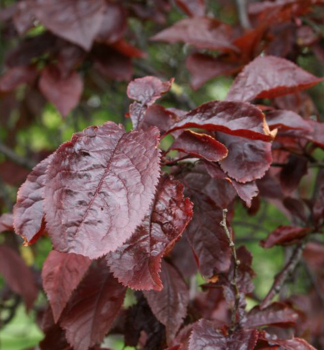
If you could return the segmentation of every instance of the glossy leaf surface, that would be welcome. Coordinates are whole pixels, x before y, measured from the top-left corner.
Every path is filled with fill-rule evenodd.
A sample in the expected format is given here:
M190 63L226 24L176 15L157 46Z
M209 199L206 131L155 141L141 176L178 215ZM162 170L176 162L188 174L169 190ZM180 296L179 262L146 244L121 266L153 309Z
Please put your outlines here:
M226 99L229 101L250 101L256 98L272 98L285 95L305 89L309 88L318 83L323 79L318 78L299 67L292 62L282 58L273 56L264 56L262 57L258 57L248 64L236 78L233 83Z
M38 239L45 229L44 214L44 187L45 185L46 171L53 158L52 154L36 166L28 176L24 184L20 188L17 195L17 202L13 209L14 217L14 225L16 233L23 237L26 244L32 244Z
M55 249L59 251L84 255L94 259L117 249L131 236L144 217L153 199L160 172L159 165L159 150L157 149L159 132L157 128L153 128L147 131L134 131L126 134L122 126L109 122L99 127L89 127L82 132L74 135L71 142L64 143L56 152L47 173L47 181L45 189L45 208L48 231Z
M216 140L212 137L206 134L202 134L198 133L189 130L183 132L175 141L171 146L169 150L177 150L197 157L206 159L207 160L213 162L219 161L226 157L228 152L225 146Z
M166 174L159 183L154 201L141 224L137 228L135 232L129 240L114 252L107 255L107 262L115 276L120 282L129 287L136 289L151 290L149 289L160 290L164 287L159 275L161 267L161 259L173 246L175 242L179 239L183 231L192 218L192 204L188 198L184 198L183 193L183 186L178 182L170 179Z
M258 336L256 330L238 330L229 336L224 336L221 330L216 329L212 322L203 319L194 325L192 334L190 340L189 346L189 350L204 350L208 349L231 350L253 350L257 340Z
M222 132L234 135L258 140L269 141L273 138L271 135L263 114L259 109L247 103L222 101L224 102L214 101L204 104L186 114L179 122L175 123L169 132L179 129L186 128L197 128L215 131L222 131Z

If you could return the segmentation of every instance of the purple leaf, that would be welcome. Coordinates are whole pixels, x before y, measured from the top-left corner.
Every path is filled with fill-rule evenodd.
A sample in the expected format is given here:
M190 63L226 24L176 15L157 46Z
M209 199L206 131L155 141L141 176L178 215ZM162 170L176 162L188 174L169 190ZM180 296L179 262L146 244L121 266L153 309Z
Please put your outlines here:
M61 327L66 331L66 337L71 346L75 349L80 350L87 350L92 346L103 341L104 337L110 328L115 318L121 309L124 299L126 290L113 276L103 264L99 264L89 270L87 275L76 290L61 317L60 322Z
M266 113L266 120L271 130L277 128L288 129L292 129L303 130L309 132L313 129L310 124L296 113L292 111L286 110L274 110Z
M203 54L198 53L194 53L187 58L186 65L188 69L191 74L191 84L194 89L198 89L205 83L211 79L217 77L221 75L229 75L235 73L241 67L237 64L231 63L221 61L219 58L215 58L211 56Z
M30 310L36 300L38 292L36 286L34 277L32 271L28 268L23 260L17 252L8 247L4 245L0 245L0 273L6 281L10 288L16 293L20 295L23 299L26 306L27 311Z
M188 15L192 17L197 17L204 16L205 12L205 1L203 0L176 0L176 3L178 6L180 8Z
M200 158L203 158L209 161L214 162L219 161L226 157L228 152L225 146L216 140L212 137L206 134L202 134L198 133L188 130L184 131L181 134L170 147L169 150L177 150L189 154L193 155Z
M13 224L13 215L9 213L5 213L0 216L0 233L7 231L11 231L14 229Z
M62 252L81 254L95 259L117 249L129 238L143 219L153 199L160 172L158 143L159 139L159 132L157 128L152 128L147 131L135 131L126 133L123 127L112 122L108 122L103 125L90 127L79 133L74 135L71 141L60 146L56 152L47 172L45 191L45 205L46 219L48 231L55 249Z
M258 338L258 334L256 330L246 330L244 329L235 331L233 334L226 336L221 331L216 329L212 322L202 319L194 325L192 334L190 340L189 346L189 350L205 350L209 349L228 350L253 350L256 344Z
M322 78L318 78L299 67L294 63L283 58L272 56L256 57L252 62L245 66L242 72L235 79L227 96L226 100L231 101L249 101L258 98L272 98L285 95L309 88L322 81Z
M175 130L186 128L197 128L215 131L221 131L229 134L257 140L270 141L273 139L267 124L266 123L264 114L256 107L248 103L221 101L210 101L189 112L178 122L174 124L168 132L169 133Z
M265 241L261 241L261 246L264 248L271 248L276 245L288 245L293 244L297 242L303 238L308 234L310 230L309 228L301 227L284 226L280 226L271 233L269 235Z
M81 0L63 0L59 1L53 0L37 0L35 7L35 15L45 27L55 34L82 47L86 50L90 49L95 38L101 26L101 24L104 18L105 2L102 0L95 1Z
M183 19L172 26L163 30L150 39L154 41L162 41L172 43L180 42L190 44L201 49L207 49L223 51L239 51L231 42L230 35L230 27L220 22L213 18L205 17L197 17L195 18Z
M70 298L74 290L78 285L91 264L91 260L84 256L73 254L62 253L55 251L51 251L48 256L43 265L42 274L43 285L52 309L54 321L57 322L63 310Z
M188 198L184 198L183 193L183 186L178 182L165 176L161 180L157 190L155 200L143 221L137 228L135 232L128 241L114 252L109 254L107 258L108 265L116 278L125 285L134 289L152 290L162 290L162 283L159 274L161 267L161 259L173 246L180 236L192 217L192 204Z
M67 77L63 78L57 66L48 66L42 71L41 76L39 82L39 88L42 93L50 102L54 104L59 111L63 117L66 117L70 111L76 107L80 100L83 89L83 82L78 72L73 72Z
M256 180L262 178L270 167L272 160L271 147L270 143L258 140L252 140L241 137L234 137L231 135L221 133L217 133L217 139L227 147L228 151L228 156L220 162L221 168L231 177L239 182L244 183Z
M161 276L163 287L162 291L146 291L144 294L153 313L160 322L166 326L166 331L168 342L173 339L180 327L187 312L187 308L189 301L189 291L186 283L175 268L165 262L162 262L162 267Z
M42 234L45 228L44 213L44 199L45 173L55 154L52 154L37 165L34 168L27 178L24 184L20 188L17 195L17 201L13 209L14 219L14 226L16 233L23 237L26 245L34 244Z
M37 72L36 68L33 66L19 66L9 69L0 79L0 92L9 92L15 89L22 84L28 83L32 83L36 78L38 73Z

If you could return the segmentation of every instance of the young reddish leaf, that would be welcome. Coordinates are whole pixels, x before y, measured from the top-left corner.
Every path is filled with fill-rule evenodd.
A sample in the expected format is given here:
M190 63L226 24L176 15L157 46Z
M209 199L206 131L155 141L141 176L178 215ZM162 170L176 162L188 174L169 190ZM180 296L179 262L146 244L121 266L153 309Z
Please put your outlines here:
M301 130L309 132L313 129L310 124L296 113L292 111L286 110L277 110L266 113L266 120L268 124L270 129L272 130L276 128L289 129L294 129Z
M62 315L60 321L60 325L66 332L66 337L71 346L77 350L87 350L97 343L101 343L104 337L110 328L114 320L121 308L124 300L126 289L118 282L104 265L99 263L98 265L91 268L86 276L74 293Z
M225 336L222 331L217 329L212 322L202 319L194 325L192 334L190 340L189 346L189 350L205 350L209 349L230 350L253 350L256 344L258 337L258 332L255 330L248 330L244 329L235 331L232 335Z
M127 90L127 94L129 98L138 102L144 105L149 106L151 105L164 94L170 90L173 80L162 82L160 79L153 76L148 76L136 79L129 83Z
M318 78L299 67L294 63L283 58L272 56L264 56L262 57L258 57L246 66L240 74L236 77L226 98L227 101L249 101L258 98L272 98L292 93L309 88L323 80L322 78Z
M153 313L160 322L165 325L168 343L173 339L180 327L187 312L187 308L189 301L189 291L186 283L177 270L166 262L162 262L161 278L163 286L162 291L146 291L144 294Z
M43 25L55 34L84 48L85 50L89 50L91 48L93 41L99 30L104 17L105 4L103 0L94 1L82 0L65 0L61 1L51 0L37 0L35 7L35 15Z
M71 141L60 146L56 152L47 172L45 191L45 205L46 219L48 231L55 249L62 252L81 254L95 259L117 249L131 236L135 229L141 222L148 210L154 195L160 172L158 143L159 139L159 132L157 128L152 128L147 131L134 131L126 133L123 127L112 122L108 122L103 125L90 127L79 133L74 135Z
M297 322L298 318L298 313L283 303L276 302L271 304L266 308L262 309L258 306L254 307L247 315L247 319L244 325L247 328L253 328L268 325L282 325L289 326L293 325Z
M221 75L227 75L232 74L237 71L241 67L237 64L233 63L224 62L219 59L205 54L196 53L189 56L186 63L187 68L191 74L191 84L194 89L198 89L205 83L209 80L217 77Z
M309 233L310 229L308 228L301 227L283 226L279 226L278 228L271 233L269 235L265 241L261 241L261 246L264 248L271 248L276 245L288 245L293 244L297 242L303 238Z
M13 229L13 215L9 213L5 213L0 216L0 233L7 231L12 231Z
M181 42L190 44L198 48L225 51L239 51L231 42L230 37L229 27L213 18L205 17L197 17L195 18L183 19L172 26L163 30L150 39L154 41L162 41L172 43Z
M107 256L107 261L110 268L116 278L125 285L134 289L151 290L149 289L162 290L162 283L159 274L161 267L161 259L173 246L180 236L192 217L192 204L188 198L184 198L183 193L183 187L180 183L165 176L161 180L157 189L155 199L144 219L130 239L122 246L115 251Z
M38 291L36 287L35 280L32 271L27 267L25 263L22 259L17 252L4 245L0 245L0 273L4 278L11 289L22 297L26 306L27 311L31 309L37 297Z
M176 4L188 15L194 17L199 17L204 16L205 12L205 1L203 0L176 0Z
M126 12L124 8L121 4L117 3L109 2L107 0L104 12L104 16L102 20L101 25L97 34L96 35L96 40L103 43L110 44L116 42L121 39L127 29L127 17Z
M52 103L53 103L62 115L64 117L66 117L70 111L76 107L80 99L83 89L83 82L78 72L72 72L68 77L64 78L61 75L59 70L57 66L48 66L42 71L41 76L39 82L39 86L40 90L45 97Z
M52 154L37 165L34 168L27 178L24 184L20 188L17 195L17 201L13 210L15 232L21 236L24 240L26 245L33 244L41 236L45 229L44 214L44 199L45 173L55 154Z
M33 66L19 66L9 69L0 79L0 92L7 92L11 91L15 89L22 84L27 83L27 84L33 82L36 78L38 73L37 72L36 68Z
M142 51L125 40L123 39L121 39L116 42L111 44L110 46L118 52L130 58L146 58L147 56L145 52L143 51Z
M212 101L202 105L186 114L180 121L174 124L168 132L169 133L179 129L188 128L197 128L215 131L222 131L222 132L234 135L257 140L269 141L273 139L267 124L266 123L264 114L259 109L248 103L221 101Z
M269 343L279 345L281 349L282 348L286 350L317 350L305 340L300 338L296 338L296 337L292 339L282 340L270 340Z
M169 150L177 150L189 154L193 155L200 158L203 158L209 161L214 162L219 161L226 157L228 152L225 146L216 140L212 137L206 134L202 134L198 133L188 130L186 130L180 135L170 147Z
M270 143L257 140L252 140L241 137L233 137L233 136L221 133L217 133L217 139L227 147L229 153L227 157L220 162L221 168L231 177L240 182L245 183L262 178L270 167L272 160L271 147Z
M259 194L258 188L255 182L244 183L244 184L238 182L228 177L227 176L219 166L219 165L208 162L204 162L204 164L208 173L212 178L216 179L220 179L227 180L227 182L231 183L238 195L246 204L249 208L251 206L252 200L252 199Z
M194 204L194 216L186 231L187 238L196 256L199 268L203 276L209 278L213 276L217 273L226 272L230 266L230 256L231 256L229 244L223 228L219 225L222 219L222 211L212 199L201 193L193 193L190 197Z
M136 129L140 127L146 111L148 107L152 105L158 99L164 94L168 92L171 88L173 82L173 78L169 81L163 82L159 79L155 77L151 76L136 79L129 83L127 90L127 94L129 98L136 101L130 107L130 117L131 117L134 129Z
M70 298L74 290L78 285L91 264L91 260L84 256L73 254L62 253L55 251L51 251L48 256L43 265L42 274L43 285L52 309L54 321L57 322L63 310Z

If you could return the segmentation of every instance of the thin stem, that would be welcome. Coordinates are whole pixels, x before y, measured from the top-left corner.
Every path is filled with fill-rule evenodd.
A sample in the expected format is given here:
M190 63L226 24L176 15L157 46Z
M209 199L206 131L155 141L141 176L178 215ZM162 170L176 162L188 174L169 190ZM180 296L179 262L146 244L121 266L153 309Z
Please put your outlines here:
M270 290L260 305L262 309L263 308L267 307L276 294L278 294L287 280L293 273L295 269L300 261L302 256L302 253L307 243L307 239L305 239L297 245L294 250L291 257L280 272L276 276L272 286Z
M237 254L234 242L233 241L232 236L227 226L226 217L227 219L227 214L228 210L227 209L223 209L222 214L223 212L223 220L219 224L223 227L229 243L229 247L231 248L232 255L234 263L233 276L231 283L233 287L235 296L235 301L234 306L232 311L231 324L231 330L234 330L239 322L240 324L239 319L237 322L237 315L239 308L240 296L240 292L238 286L238 270L240 263L240 262L237 257Z
M2 143L0 141L0 153L4 154L6 157L15 163L24 167L30 170L35 166L34 162L33 162L26 158L22 157L17 154L11 149Z
M247 1L245 0L236 0L236 5L239 17L240 25L241 23L242 28L246 29L250 29L251 28L251 24L248 17L247 8Z

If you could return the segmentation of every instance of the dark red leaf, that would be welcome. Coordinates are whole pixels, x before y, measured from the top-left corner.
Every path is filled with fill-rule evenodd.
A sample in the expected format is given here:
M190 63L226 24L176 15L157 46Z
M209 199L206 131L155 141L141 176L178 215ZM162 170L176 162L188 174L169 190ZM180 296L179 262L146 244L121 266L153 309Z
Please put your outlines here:
M291 155L287 163L285 164L280 173L280 179L281 185L284 191L289 193L293 191L297 188L301 181L302 177L306 175L308 171L308 159L305 157L295 155Z
M19 85L27 83L27 84L33 82L36 78L38 73L37 72L36 68L33 66L20 66L9 69L1 78L0 81L0 92L8 92L13 90L17 88Z
M82 132L74 135L71 141L61 145L56 152L47 172L45 191L45 210L48 231L55 249L59 251L84 255L94 259L117 249L134 233L136 227L140 224L148 210L154 195L160 171L158 143L159 133L158 128L152 128L147 131L134 131L127 134L123 127L112 122L108 122L101 126L89 127Z
M316 350L314 347L309 344L306 340L299 338L296 337L291 339L278 339L277 335L273 336L264 332L259 332L259 339L266 341L269 345L273 346L278 345L280 346L280 349L289 350Z
M204 164L208 173L212 178L220 180L222 179L227 181L227 182L231 183L238 195L246 204L249 208L250 207L252 202L252 198L254 198L259 193L258 188L255 182L244 183L244 184L238 182L228 177L227 176L219 166L219 165L208 162L205 162Z
M13 20L15 27L20 35L21 35L25 34L28 30L32 28L34 24L35 15L34 14L34 1L32 0L25 0L23 1L19 1L17 4L15 13L13 17Z
M285 59L273 56L264 56L262 57L258 57L244 68L234 81L228 94L226 99L229 101L249 101L258 98L272 98L292 93L309 88L323 80L322 78L318 78L299 67L292 62Z
M205 350L209 349L228 350L253 350L256 344L258 338L258 334L256 330L239 330L235 331L232 335L226 336L220 330L216 329L212 322L202 319L194 325L192 334L190 340L189 346L189 350Z
M168 92L171 88L173 82L173 78L169 81L163 82L160 79L153 76L146 76L148 77L140 78L136 79L129 83L127 90L127 94L129 98L136 101L130 107L130 116L132 120L134 129L139 128L141 124L145 114L147 108L153 104L158 99L164 94Z
M239 197L246 203L247 207L251 208L252 203L252 199L256 197L258 195L259 191L255 181L244 183L240 183L234 180L232 180L232 184L236 191Z
M298 319L298 313L289 307L285 304L277 302L270 304L270 305L264 309L262 309L258 306L254 307L247 315L247 319L245 323L245 328L253 328L268 325L284 325L288 327L296 323Z
M205 12L205 1L203 0L176 0L176 4L188 15L193 17L197 17L204 16Z
M303 130L308 132L312 131L312 128L310 124L296 113L292 111L284 110L274 110L276 111L271 111L267 113L266 114L266 120L271 130L276 129L274 128L292 129Z
M112 48L112 46L100 45L95 45L91 52L93 56L95 63L95 68L105 77L109 79L113 79L119 81L130 81L132 74L132 70L131 59L125 55Z
M271 233L269 235L265 241L261 241L261 246L264 248L271 248L276 245L288 245L293 244L305 237L310 230L309 228L301 227L283 226L279 226L278 228Z
M182 133L169 148L171 150L177 150L189 154L193 155L200 158L203 158L209 161L214 162L219 161L226 157L228 152L225 146L216 140L212 137L206 134L202 134L187 130Z
M73 295L68 305L61 316L60 323L61 327L66 331L66 337L71 346L75 349L80 350L87 350L97 343L101 343L104 337L110 328L122 305L125 296L126 288L120 284L103 264L99 264L96 266L92 267Z
M271 145L270 143L257 140L252 140L241 137L233 137L233 136L221 133L217 133L217 139L227 147L229 153L227 157L220 162L221 168L231 177L240 182L245 183L262 178L270 167L272 160L271 149Z
M80 99L83 89L83 82L78 72L72 72L68 77L64 78L61 75L59 70L57 66L48 66L42 71L41 76L39 82L39 86L40 90L45 97L52 103L53 103L62 115L64 117L66 117L70 111L76 107Z
M151 40L156 41L162 41L171 43L180 42L187 43L201 49L207 49L225 51L239 51L231 42L230 37L230 28L226 25L213 18L205 17L197 17L195 18L184 19L165 29L152 37Z
M217 273L229 271L230 263L230 259L231 253L227 238L223 228L219 225L222 219L222 211L212 199L201 193L194 193L190 197L194 204L194 216L186 231L187 237L192 248L195 253L198 262L199 268L203 276L209 278L213 276Z
M91 48L93 41L99 30L104 17L105 3L103 0L94 1L82 0L65 0L61 1L51 0L37 0L35 7L35 15L43 25L55 34L84 48L85 50L89 50Z
M0 233L7 231L12 231L13 229L13 215L9 213L5 213L0 216Z
M26 306L27 311L30 310L37 298L38 291L36 287L35 280L32 271L28 268L23 260L18 253L8 247L4 245L0 245L0 273L4 278L11 289L22 297Z
M164 94L170 90L173 80L162 82L160 79L153 76L148 76L136 79L129 83L127 90L127 94L129 98L138 102L144 105L149 106L151 105Z
M149 289L161 290L163 286L159 274L161 267L161 259L173 246L180 236L192 217L192 205L188 198L184 198L183 193L183 186L179 183L165 176L161 181L157 189L155 200L143 221L137 228L135 232L128 241L114 252L109 254L107 258L108 264L115 276L123 284L134 289L151 290Z
M51 251L43 264L42 273L43 286L46 293L52 309L54 321L57 322L63 310L70 298L74 290L78 285L91 264L91 260L84 256L73 254L62 253L55 251Z
M124 8L121 4L117 3L109 2L107 0L104 12L104 16L102 20L101 25L98 32L96 36L96 40L104 43L109 44L113 43L121 39L127 28L127 17L126 12Z
M137 48L123 39L121 39L116 42L111 44L110 46L117 51L122 54L130 58L146 58L147 56L145 52Z
M196 53L189 56L186 62L186 66L191 74L191 84L194 89L198 89L205 83L209 80L217 77L221 75L229 75L234 73L241 67L237 64L224 62L219 59L204 54Z
M162 262L161 277L163 288L161 291L146 291L144 294L153 313L160 322L165 325L168 342L173 339L180 327L187 312L187 308L189 301L189 291L186 283L175 268L165 262Z
M215 131L221 131L230 134L258 140L269 141L273 139L267 124L266 123L264 114L260 110L251 104L238 102L216 101L212 101L202 105L186 114L180 121L174 124L172 128L168 131L169 133L177 129L190 128L197 128Z
M14 226L16 233L23 237L24 240L27 245L34 243L42 234L45 228L44 215L44 199L45 173L52 160L54 155L50 155L36 166L28 176L25 183L20 188L17 195L17 202L14 207L13 211L14 217Z

